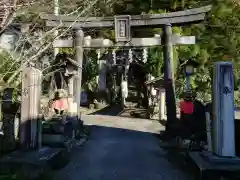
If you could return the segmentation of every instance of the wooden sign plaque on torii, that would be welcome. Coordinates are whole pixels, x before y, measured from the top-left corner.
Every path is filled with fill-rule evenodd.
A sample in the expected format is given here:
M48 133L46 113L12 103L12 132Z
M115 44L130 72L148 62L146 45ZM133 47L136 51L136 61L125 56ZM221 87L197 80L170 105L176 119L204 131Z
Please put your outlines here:
M136 46L139 47L159 45L163 45L164 53L164 62L165 70L164 75L166 94L167 116L167 123L166 130L171 132L172 128L171 128L176 119L176 107L175 92L173 82L172 62L173 56L173 45L180 44L195 44L195 37L191 36L182 37L177 35L172 35L172 25L180 25L192 23L197 23L204 20L206 14L211 10L211 6L205 6L199 8L191 9L183 11L160 14L142 15L132 15L134 16L125 15L110 17L86 17L88 18L61 15L57 16L53 15L42 15L42 19L46 20L46 26L51 27L71 27L76 30L75 36L74 40L56 40L54 43L54 47L75 47L76 51L76 60L79 64L78 83L78 87L77 91L81 92L81 69L83 48L95 48L115 46L126 47L132 47ZM115 28L115 35L117 44L103 42L95 39L89 43L85 43L83 30L91 28L108 28L110 27ZM150 26L154 27L159 26L163 26L163 31L162 38L158 37L152 38L131 38L131 27L139 27L141 26ZM77 102L80 106L80 93L78 93Z

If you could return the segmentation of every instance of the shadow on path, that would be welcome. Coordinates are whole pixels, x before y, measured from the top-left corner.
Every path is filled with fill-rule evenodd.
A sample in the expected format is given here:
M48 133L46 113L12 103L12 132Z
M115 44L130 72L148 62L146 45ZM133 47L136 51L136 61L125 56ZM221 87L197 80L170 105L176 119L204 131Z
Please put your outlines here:
M142 132L123 129L98 126L91 126L91 135L88 141L82 148L78 148L77 152L73 153L71 163L63 169L56 173L56 180L63 180L67 179L72 180L114 180L189 180L193 179L192 177L175 165L168 161L168 156L169 156L165 150L161 148L159 140L151 133Z
M141 108L130 108L122 109L120 105L118 104L116 105L108 106L95 112L88 114L91 115L101 115L116 116L127 117L144 119L148 119L147 114L147 113L146 109Z
M119 116L117 115L121 114L122 110L120 106L121 105L111 105L113 106L108 106L95 112L88 114L91 115L102 115L115 116Z

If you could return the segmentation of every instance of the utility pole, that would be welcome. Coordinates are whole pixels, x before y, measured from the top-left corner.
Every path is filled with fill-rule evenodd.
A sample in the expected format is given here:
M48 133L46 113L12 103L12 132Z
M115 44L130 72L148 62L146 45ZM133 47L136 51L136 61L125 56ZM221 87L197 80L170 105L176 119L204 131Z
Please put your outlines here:
M54 15L59 16L59 0L54 0ZM59 53L59 49L58 48L54 48L54 57L57 57L55 56ZM55 30L54 35L56 38L58 35L58 30Z

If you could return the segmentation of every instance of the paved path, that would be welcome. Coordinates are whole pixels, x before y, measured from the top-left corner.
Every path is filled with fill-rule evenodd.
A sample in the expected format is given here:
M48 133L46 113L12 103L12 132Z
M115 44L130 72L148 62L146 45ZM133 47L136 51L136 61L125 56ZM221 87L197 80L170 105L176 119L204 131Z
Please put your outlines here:
M112 127L125 129L139 131L144 132L159 133L160 131L165 129L158 121L146 119L136 118L129 118L118 116L98 115L85 115L81 117L84 121L84 124L89 125L96 125L106 127Z
M70 164L56 174L56 179L59 180L135 180L186 180L190 179L185 173L168 161L166 153L159 145L159 141L153 134L148 132L154 131L153 132L162 127L157 122L153 122L148 120L124 118L105 116L96 116L84 116L83 118L86 124L92 124L91 129L91 136L84 146L74 153L73 158ZM134 130L130 130L128 129L136 129Z

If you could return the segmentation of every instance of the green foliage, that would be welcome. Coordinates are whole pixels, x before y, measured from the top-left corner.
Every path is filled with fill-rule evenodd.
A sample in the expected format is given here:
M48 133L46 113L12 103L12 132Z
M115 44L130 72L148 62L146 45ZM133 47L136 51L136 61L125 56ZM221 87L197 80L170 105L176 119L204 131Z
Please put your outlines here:
M193 60L199 64L195 74L192 79L191 84L192 88L196 89L200 92L207 92L209 95L211 91L211 77L210 70L216 61L230 61L234 62L236 68L238 68L240 61L240 16L240 7L235 5L232 0L215 0L207 3L213 5L212 11L208 15L205 21L202 23L189 26L177 27L173 27L173 32L183 35L195 35L197 40L197 44L188 46L175 46L173 61L176 78L176 91L179 95L184 89L185 82L184 78L183 67L181 64L189 60ZM172 1L171 7L164 9L167 10L181 10L200 6L201 5L207 5L202 1L191 0L191 1L186 0L184 1ZM152 53L148 63L154 65L148 69L154 69L154 75L158 75L164 72L156 65L161 64L156 61L162 61L161 55L161 47L150 52ZM165 12L160 6L160 10L150 11L152 13ZM239 74L239 70L235 69L235 75ZM161 72L155 72L157 68Z
M3 51L3 49L0 53L0 79L3 80L7 80L19 67L20 69L20 62L16 62L7 51Z
M163 71L163 54L162 47L154 47L149 49L149 55L147 63L147 67L149 73L150 71L153 76L158 77L162 75Z
M88 79L90 80L92 79L98 75L99 74L98 70L99 69L98 66L97 52L96 54L95 50L92 50L90 51L86 54L87 58L84 69L85 69L88 76L87 80Z
M73 55L74 53L74 52L73 48L60 48L59 51L59 53L66 53L70 55Z
M137 0L134 1L130 0L120 0L115 3L111 12L112 14L146 14L163 13L173 11L177 11L186 9L199 7L212 4L212 10L207 16L205 21L198 24L188 25L177 27L173 27L173 33L188 36L196 36L196 44L194 45L175 46L173 52L173 69L175 76L177 94L180 95L184 89L185 84L184 65L187 61L195 61L198 65L196 72L192 78L191 84L192 88L198 90L202 97L211 94L211 70L213 67L215 61L232 61L237 68L240 63L240 7L235 5L232 0L215 0L211 1L201 0L174 0L167 3L163 0L158 1L153 0L149 1ZM155 76L162 76L164 72L163 55L163 47L153 47L149 49L149 56L146 68ZM149 35L153 36L155 34L162 34L162 28L156 28L154 29L132 29L134 35L137 31L137 35L143 37ZM110 30L102 30L101 34L108 38L113 38L112 33L104 33ZM239 74L239 70L235 69L235 75ZM103 15L106 12L102 11Z
M89 91L96 92L96 91L98 87L97 80L97 76L99 73L99 68L97 54L95 50L90 50L86 52L85 51L85 55L86 59L84 63L83 72L83 80L84 84L83 85L83 89Z

